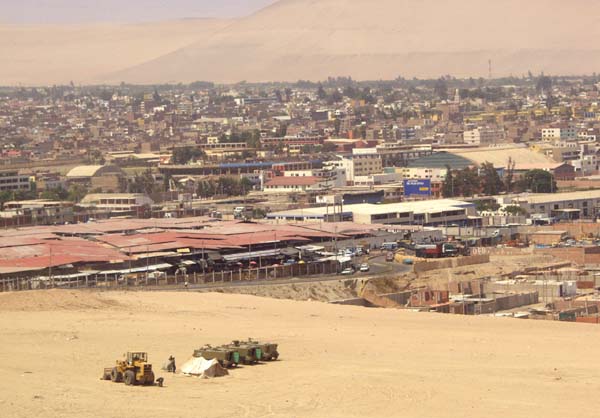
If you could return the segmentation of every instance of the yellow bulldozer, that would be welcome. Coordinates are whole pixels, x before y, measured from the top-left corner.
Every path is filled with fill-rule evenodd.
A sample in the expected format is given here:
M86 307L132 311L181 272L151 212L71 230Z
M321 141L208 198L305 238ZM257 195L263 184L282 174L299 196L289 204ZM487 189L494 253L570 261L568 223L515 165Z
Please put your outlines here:
M148 363L148 357L146 352L127 352L124 356L124 360L117 360L115 366L111 368L105 368L103 374L103 380L110 380L113 382L123 382L127 385L154 385L155 377L154 373L152 369L152 365Z

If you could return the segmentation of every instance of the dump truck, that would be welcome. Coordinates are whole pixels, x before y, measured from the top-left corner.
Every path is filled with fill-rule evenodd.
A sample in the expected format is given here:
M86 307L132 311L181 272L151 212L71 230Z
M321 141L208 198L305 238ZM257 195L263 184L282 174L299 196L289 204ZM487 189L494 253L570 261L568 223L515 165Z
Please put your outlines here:
M230 344L223 346L239 353L239 357L240 363L247 364L255 364L262 360L262 350L261 346L251 341L245 341L235 340Z
M240 356L238 352L234 349L229 348L224 346L218 347L213 347L210 345L206 345L194 351L193 356L196 357L202 357L207 360L215 359L219 362L222 367L229 368L236 368L240 361Z
M260 347L262 354L262 361L272 361L277 360L279 356L278 349L278 344L274 343L266 343L257 341L252 339L248 339L248 343L255 344Z
M105 368L103 374L103 380L110 380L113 382L123 382L127 385L154 385L155 377L151 364L148 363L148 357L146 352L127 352L124 356L124 360L117 360L115 366L111 368Z

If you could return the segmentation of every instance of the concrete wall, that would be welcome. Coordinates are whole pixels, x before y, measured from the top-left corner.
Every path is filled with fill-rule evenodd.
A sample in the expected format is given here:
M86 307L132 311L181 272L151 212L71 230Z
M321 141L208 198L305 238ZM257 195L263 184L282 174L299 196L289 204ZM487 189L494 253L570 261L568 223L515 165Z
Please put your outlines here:
M490 256L486 254L487 255L479 255L463 257L450 258L427 261L419 262L414 265L414 271L416 274L434 270L451 268L488 263L490 260Z
M472 247L469 249L471 255L479 255L502 256L510 256L531 255L533 252L533 247L522 248L506 247L496 248L498 247Z
M496 311L508 310L523 306L525 306L539 303L539 292L535 291L526 293L497 296L495 297L496 305Z
M600 223L586 222L579 223L561 223L552 225L552 229L557 230L562 230L567 231L568 234L576 238L581 238L589 236L591 234L595 236L600 234Z
M551 255L562 260L569 261L581 265L600 265L600 247L567 247L563 248L557 248L535 249L534 254L542 254Z

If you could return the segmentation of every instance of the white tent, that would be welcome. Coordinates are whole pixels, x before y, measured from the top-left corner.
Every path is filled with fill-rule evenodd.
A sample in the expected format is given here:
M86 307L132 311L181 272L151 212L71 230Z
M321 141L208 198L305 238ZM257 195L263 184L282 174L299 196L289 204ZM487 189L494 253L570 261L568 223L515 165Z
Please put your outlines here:
M182 373L187 375L196 376L203 378L208 378L224 376L229 374L227 370L221 366L216 359L207 360L202 357L192 357L182 365L181 370Z

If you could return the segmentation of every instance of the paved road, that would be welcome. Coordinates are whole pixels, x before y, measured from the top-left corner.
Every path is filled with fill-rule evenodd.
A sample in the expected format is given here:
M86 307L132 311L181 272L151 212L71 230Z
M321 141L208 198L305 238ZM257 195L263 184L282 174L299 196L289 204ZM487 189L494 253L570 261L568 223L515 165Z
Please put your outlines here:
M313 276L297 278L287 278L271 280L238 281L228 282L220 282L200 284L189 284L187 290L190 291L198 291L236 287L269 286L275 285L298 284L328 282L348 279L365 278L374 278L389 275L393 275L402 274L410 271L411 267L398 263L385 262L385 255L378 255L368 260L367 258L360 257L356 259L355 264L360 264L363 262L368 262L370 266L370 272L357 272L352 275L331 275ZM183 284L172 286L147 289L144 290L177 291L185 290Z

